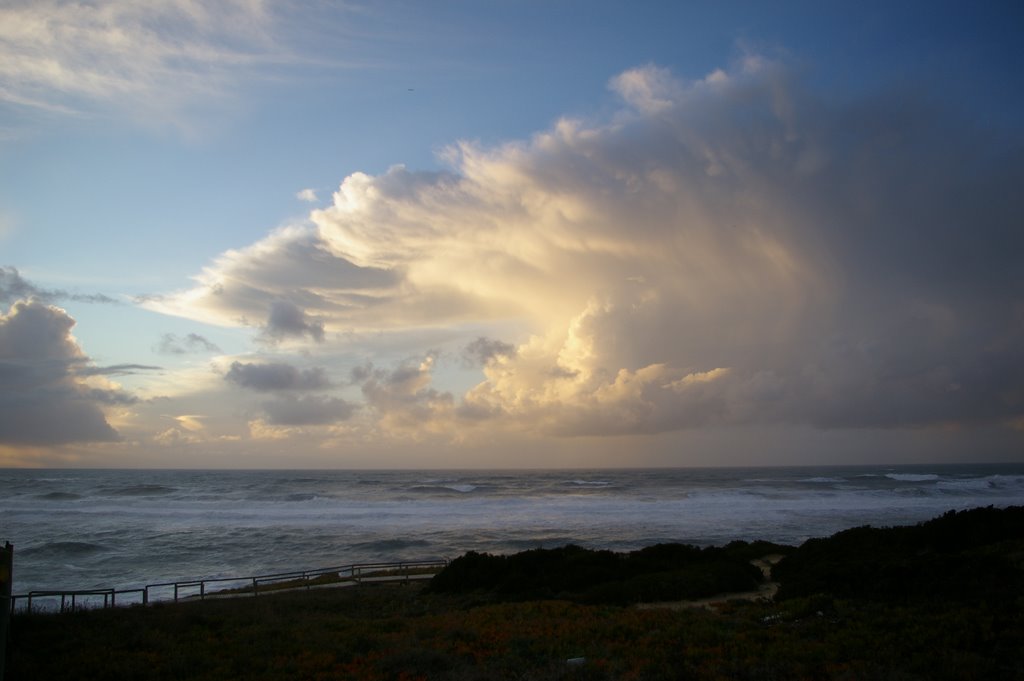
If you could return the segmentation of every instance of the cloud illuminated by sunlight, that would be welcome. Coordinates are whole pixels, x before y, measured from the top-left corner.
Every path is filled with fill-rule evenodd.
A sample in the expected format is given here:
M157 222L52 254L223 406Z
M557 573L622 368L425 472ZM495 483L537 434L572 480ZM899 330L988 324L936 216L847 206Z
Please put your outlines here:
M797 424L828 428L918 426L954 421L990 423L1017 417L1024 383L1024 322L1018 311L1022 277L1010 227L1016 222L1012 185L1021 168L990 163L997 151L939 110L908 114L903 101L834 104L809 91L785 65L749 54L735 66L687 83L655 65L633 69L611 79L610 87L623 98L622 109L605 121L562 120L528 140L491 147L461 141L446 151L450 172L416 172L399 165L378 176L355 172L342 181L329 206L311 212L308 223L280 229L253 245L225 253L200 274L195 288L145 302L150 309L229 326L245 326L277 348L360 353L372 361L352 374L363 401L296 398L287 406L321 414L316 423L344 422L404 436L482 437L501 431L576 436L635 434L734 424ZM456 393L444 383L441 356L425 343L408 359L385 367L375 357L380 343L356 340L398 334L411 339L440 331L462 342L457 355L481 372L477 386ZM262 433L274 419L269 402L254 432Z

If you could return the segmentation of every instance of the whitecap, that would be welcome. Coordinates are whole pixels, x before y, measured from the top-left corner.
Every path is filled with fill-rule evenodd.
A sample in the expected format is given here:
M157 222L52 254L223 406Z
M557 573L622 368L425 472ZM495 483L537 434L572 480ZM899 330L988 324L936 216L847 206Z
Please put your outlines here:
M924 482L935 481L939 479L939 476L935 474L913 474L889 473L884 477L901 482Z
M456 492L464 494L469 493L477 489L477 485L454 483L443 483L435 485L416 485L411 487L409 491L428 494L433 493L443 493Z

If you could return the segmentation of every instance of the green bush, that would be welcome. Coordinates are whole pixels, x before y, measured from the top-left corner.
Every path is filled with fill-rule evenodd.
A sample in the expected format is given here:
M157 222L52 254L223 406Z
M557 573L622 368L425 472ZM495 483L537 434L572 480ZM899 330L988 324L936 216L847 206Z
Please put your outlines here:
M846 598L862 598L890 602L945 601L1011 603L1024 592L1024 572L1020 558L1024 551L1024 507L997 509L990 507L957 512L951 511L936 519L914 526L884 528L860 527L842 531L828 538L809 540L774 567L772 574L781 584L777 598L781 600L821 593L829 593Z
M544 598L562 598L581 602L618 604L703 597L729 591L743 591L755 588L762 578L761 572L749 563L744 551L697 547L680 544L660 544L626 554L590 550L571 545L554 549L535 549L508 556L494 556L472 552L455 559L431 581L429 588L434 593L460 593L483 592L501 600L520 600Z

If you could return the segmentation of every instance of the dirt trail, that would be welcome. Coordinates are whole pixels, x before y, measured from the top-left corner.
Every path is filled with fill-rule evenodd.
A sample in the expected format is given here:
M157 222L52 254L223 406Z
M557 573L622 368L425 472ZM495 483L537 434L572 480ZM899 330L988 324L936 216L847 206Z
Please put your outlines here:
M761 570L765 581L754 591L720 593L710 597L700 599L637 604L639 609L675 609L700 608L715 610L721 605L730 600L770 601L774 598L779 586L777 582L770 581L770 569L784 557L780 554L770 554L750 562Z

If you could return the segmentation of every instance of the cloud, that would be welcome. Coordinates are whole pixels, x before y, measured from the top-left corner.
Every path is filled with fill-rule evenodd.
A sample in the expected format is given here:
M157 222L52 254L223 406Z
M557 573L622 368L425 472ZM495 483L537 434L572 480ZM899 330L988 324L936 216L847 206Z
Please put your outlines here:
M163 122L198 104L223 99L239 77L253 77L263 70L297 61L275 36L273 10L262 1L232 0L214 3L179 0L157 3L116 0L100 3L71 3L58 0L17 0L0 7L0 101L39 111L66 115L87 113L113 105Z
M461 354L464 363L470 366L484 366L499 358L514 358L516 354L515 346L501 341L484 337L479 337L466 345Z
M198 277L198 287L149 303L154 308L218 324L248 324L273 339L330 344L347 333L410 335L445 328L483 374L480 383L459 396L436 386L435 354L388 371L362 364L352 375L381 428L467 431L479 427L572 436L646 433L735 424L791 424L828 428L938 427L1009 423L1024 414L1024 246L1018 218L1023 213L1024 145L938 107L934 102L888 93L840 103L807 87L788 65L749 55L733 66L689 83L653 65L613 77L609 87L623 98L622 109L604 121L563 120L529 139L491 148L460 142L446 153L451 172L423 173L396 166L377 177L355 172L342 182L330 206L311 212L309 226L278 231L247 249L226 253ZM523 338L513 349L493 337Z
M390 370L368 367L353 370L353 378L362 378L360 387L367 404L377 416L385 431L412 432L419 430L431 431L445 428L450 420L455 406L453 395L449 392L439 391L431 386L436 358L435 354L429 354L421 360L409 360Z
M350 419L355 407L341 398L322 396L295 396L287 395L263 403L262 407L267 417L265 423L276 426L308 426L327 425Z
M121 364L104 367L92 366L79 367L73 371L77 376L125 375L137 374L135 373L161 370L162 367L150 365L132 364Z
M138 304L155 311L200 320L212 324L236 326L245 325L260 328L267 340L302 339L322 340L326 319L338 324L347 319L356 320L380 308L385 316L401 279L396 273L380 268L357 266L344 257L333 252L316 231L302 227L288 227L277 231L249 248L227 252L197 277L200 287L170 295L151 295L137 299ZM305 310L316 310L316 316L308 316Z
M160 446L177 448L202 442L203 439L192 433L176 428L169 428L159 432L152 438L153 442Z
M302 201L314 203L319 200L315 191L315 190L308 188L298 191L295 197Z
M0 443L11 445L57 445L78 442L102 442L119 440L118 434L106 420L102 406L129 404L136 400L130 395L115 388L86 383L79 376L100 373L87 367L88 360L71 334L75 321L61 309L35 301L18 301L4 314L0 314Z
M178 355L203 352L220 352L220 348L199 334L193 333L180 337L172 333L164 333L154 349L156 353L163 354Z
M178 427L189 432L202 432L205 428L204 422L205 416L196 414L188 414L184 415L179 415L172 417Z
M332 387L324 369L317 367L306 370L300 370L289 364L277 363L255 364L236 362L232 363L224 379L241 387L259 391L304 390L321 390Z
M153 442L163 447L179 447L191 445L203 442L206 434L205 432L204 417L200 415L181 415L167 417L175 421L175 426L160 431L152 437Z
M315 341L320 342L324 341L324 326L321 320L312 319L296 304L287 300L273 300L270 305L270 309L266 324L263 329L262 338L270 342L275 342L288 338L301 338L308 336Z
M17 269L13 267L5 266L0 268L0 303L9 304L16 300L25 299L32 297L40 297L40 290L35 287L21 277Z
M30 283L22 277L16 268L3 265L0 269L0 303L9 304L17 300L26 299L34 299L46 303L52 303L67 300L78 302L110 304L121 304L117 300L101 294L78 294L56 289L42 289Z

